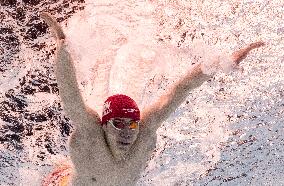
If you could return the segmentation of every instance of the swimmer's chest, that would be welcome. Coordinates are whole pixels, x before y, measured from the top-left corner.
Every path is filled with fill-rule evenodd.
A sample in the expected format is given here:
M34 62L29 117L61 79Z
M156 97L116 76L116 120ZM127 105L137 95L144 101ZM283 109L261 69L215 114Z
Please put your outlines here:
M112 157L104 141L103 140L99 140L93 136L88 136L80 134L76 134L76 130L71 138L70 143L70 152L72 161L76 168L76 176L78 180L81 180L80 183L93 183L93 185L108 185L108 183L112 183L112 185L126 185L131 182L132 184L138 180L143 166L140 164L145 164L145 162L132 156L123 163L116 163Z
M81 180L80 183L84 183L84 185L134 185L140 177L140 174L142 170L142 166L136 162L132 159L122 165L123 164L117 164L112 160L107 157L103 158L101 156L93 154L95 155L82 159L81 158L81 162L76 166L77 171L76 176L78 180Z

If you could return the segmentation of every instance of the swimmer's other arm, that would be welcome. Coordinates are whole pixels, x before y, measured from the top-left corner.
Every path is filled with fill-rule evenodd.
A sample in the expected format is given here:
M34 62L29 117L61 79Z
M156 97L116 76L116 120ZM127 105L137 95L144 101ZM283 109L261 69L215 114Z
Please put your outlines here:
M99 115L94 111L86 107L83 100L77 83L76 74L74 66L73 61L69 53L66 49L65 40L65 36L63 31L61 27L56 21L56 20L46 13L41 13L40 15L46 22L55 34L57 41L56 60L55 58L56 64L56 76L58 84L59 90L59 94L63 103L64 110L68 115L73 122L77 125L75 126L79 128L82 126L84 127L87 123L91 123L95 127L100 125L95 124L101 121L100 120Z
M142 116L143 123L145 123L145 127L151 130L149 131L155 132L159 128L161 123L169 117L171 113L175 111L176 108L180 106L180 104L184 102L190 91L202 85L203 83L211 78L211 76L202 73L201 68L201 64L196 64L188 71L187 75L174 84L166 94L161 96L156 102L148 107L143 111Z
M203 83L211 78L211 76L202 73L201 64L196 64L188 71L187 75L182 78L174 84L167 94L161 96L156 103L153 104L146 108L142 114L142 118L146 126L150 131L155 132L159 128L161 123L169 117L172 112L184 102L190 91L202 85ZM233 53L231 56L232 61L237 65L243 60L252 49L259 48L265 44L262 42L257 42L249 45L248 46Z

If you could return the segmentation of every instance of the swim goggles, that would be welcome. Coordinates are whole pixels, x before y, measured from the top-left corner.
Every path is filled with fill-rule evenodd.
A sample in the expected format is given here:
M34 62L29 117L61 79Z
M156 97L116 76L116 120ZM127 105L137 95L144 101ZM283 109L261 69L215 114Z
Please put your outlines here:
M131 120L132 121L126 121L122 119L112 119L108 121L115 129L120 130L121 130L127 127L132 130L133 130L137 129L139 125L139 121L135 121Z

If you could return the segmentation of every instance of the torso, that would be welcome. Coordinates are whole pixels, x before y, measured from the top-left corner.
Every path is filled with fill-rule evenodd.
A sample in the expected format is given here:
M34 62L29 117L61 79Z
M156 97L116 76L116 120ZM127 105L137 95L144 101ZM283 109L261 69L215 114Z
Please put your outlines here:
M95 131L97 128L89 126L87 130L75 130L71 137L70 144L70 152L72 161L76 170L75 171L72 181L72 185L86 186L93 185L106 185L121 185L125 186L129 185L134 186L140 177L140 174L143 170L152 151L154 150L156 142L156 135L149 136L146 131L139 134L140 135L130 151L128 158L123 162L115 162L115 161L105 141L103 131Z

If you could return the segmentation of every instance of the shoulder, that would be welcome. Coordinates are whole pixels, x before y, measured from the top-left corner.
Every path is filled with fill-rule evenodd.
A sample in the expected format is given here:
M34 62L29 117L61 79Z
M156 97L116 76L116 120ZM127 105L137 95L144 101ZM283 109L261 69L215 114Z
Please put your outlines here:
M150 120L152 121L143 122L143 120L141 120L140 128L139 131L139 135L137 140L137 144L138 144L142 146L146 149L152 149L152 148L154 144L155 146L157 137L156 132L157 131L155 127L152 126L155 125L154 121Z
M156 112L154 111L156 110L152 110L148 112L144 112L142 115L140 125L140 130L142 133L142 135L149 136L156 136L156 132L158 128L159 128L161 124L164 120L164 115L161 115Z
M92 126L90 126L83 129L77 129L73 132L69 141L70 154L73 160L75 161L77 160L81 161L83 157L87 157L92 154L93 159L94 157L98 158L98 155L102 154L106 154L105 155L109 153L107 146L106 140L105 139L103 130L99 130L99 131Z
M101 125L101 120L99 114L95 111L90 108L86 107L86 111L84 115L82 120L76 122L80 122L76 124L75 125L75 129L72 134L69 142L71 146L75 147L78 145L82 146L87 144L89 145L93 145L97 144L102 145L105 143L103 127Z
M97 123L83 123L84 126L78 127L74 130L71 136L71 141L74 140L82 142L85 141L89 143L96 141L104 141L104 132L101 126Z
M87 122L91 124L95 124L95 126L99 126L97 127L101 128L101 119L98 113L94 110L89 107L86 106L87 120L88 118Z
M150 129L152 128L148 127L141 126L140 130L139 135L133 147L133 151L132 152L134 158L135 156L136 162L134 163L145 163L150 156L151 154L154 150L156 146L157 138L156 131ZM139 161L136 160L139 159Z

